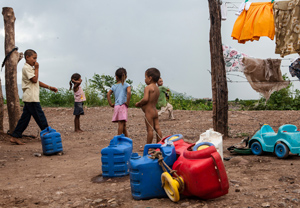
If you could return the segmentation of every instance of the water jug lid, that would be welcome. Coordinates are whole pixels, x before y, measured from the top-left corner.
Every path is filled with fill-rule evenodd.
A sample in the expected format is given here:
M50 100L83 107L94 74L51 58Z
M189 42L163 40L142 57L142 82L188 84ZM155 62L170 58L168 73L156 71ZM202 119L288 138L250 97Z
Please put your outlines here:
M142 157L137 154L139 153L132 153L131 155L131 159L138 159Z

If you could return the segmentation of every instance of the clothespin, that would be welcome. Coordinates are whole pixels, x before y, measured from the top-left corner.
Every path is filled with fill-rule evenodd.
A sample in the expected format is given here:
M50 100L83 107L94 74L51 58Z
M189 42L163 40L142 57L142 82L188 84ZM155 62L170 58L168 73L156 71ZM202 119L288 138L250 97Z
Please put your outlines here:
M245 0L245 3L249 1L247 0ZM272 0L272 1L273 1L274 0Z
M274 0L271 0L271 3L274 3Z

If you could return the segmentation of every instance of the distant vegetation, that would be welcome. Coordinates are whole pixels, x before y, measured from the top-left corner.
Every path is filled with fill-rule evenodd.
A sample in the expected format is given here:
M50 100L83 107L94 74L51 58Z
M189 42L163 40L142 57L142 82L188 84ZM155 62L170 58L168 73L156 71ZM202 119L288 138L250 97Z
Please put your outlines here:
M296 89L294 92L292 82L288 87L272 94L267 103L263 97L258 100L243 100L237 99L233 101L229 101L229 110L296 110L300 109L300 91ZM111 87L115 82L114 76L95 74L91 79L86 79L82 87L83 87L87 99L85 105L90 107L97 106L109 106L106 98L106 94ZM57 107L72 107L74 103L73 91L64 88L60 88L58 92L54 93L41 87L40 94L40 101L42 106ZM173 105L174 109L181 110L212 110L212 102L205 99L196 99L183 93L172 92L170 96L169 102ZM132 95L129 107L134 107L135 103L142 99L145 86L144 84L139 84L138 86L132 89ZM126 82L132 85L133 81L127 78ZM284 79L287 79L284 74Z

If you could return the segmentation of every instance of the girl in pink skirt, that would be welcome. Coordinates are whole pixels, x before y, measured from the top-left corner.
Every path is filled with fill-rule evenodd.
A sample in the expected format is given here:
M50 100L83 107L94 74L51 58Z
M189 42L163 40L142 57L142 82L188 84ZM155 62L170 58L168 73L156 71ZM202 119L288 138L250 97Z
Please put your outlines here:
M122 68L119 68L115 73L115 75L117 83L113 85L107 94L107 98L110 106L114 108L114 113L112 118L112 122L118 122L118 135L122 134L123 133L127 137L128 137L128 133L126 128L126 124L128 116L128 108L131 96L131 88L129 84L124 82L126 81L127 75L126 69ZM112 104L111 97L112 93L114 93L115 101L114 105L113 102Z

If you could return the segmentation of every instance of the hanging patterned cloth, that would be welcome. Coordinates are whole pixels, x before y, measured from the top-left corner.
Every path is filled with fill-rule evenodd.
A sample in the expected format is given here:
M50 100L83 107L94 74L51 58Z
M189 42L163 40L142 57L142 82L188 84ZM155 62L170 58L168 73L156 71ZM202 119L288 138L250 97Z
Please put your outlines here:
M283 80L280 68L281 63L281 59L258 59L254 58L244 57L243 62L245 66L244 73L246 77L252 88L256 91L260 93L268 100L271 94L275 91L279 91L279 90L287 87L290 83L291 82Z
M222 44L223 51L223 55L225 64L225 68L226 72L244 72L244 65L242 61L243 59L243 57L247 57L249 56L245 54L236 50L230 46Z
M292 77L298 76L297 77L300 81L300 58L297 58L289 67L289 71Z
M275 53L283 57L290 54L296 53L300 53L300 15L300 0L291 0L289 1L278 1L274 3L274 12L275 24L276 46Z
M274 19L273 10L273 3L269 2L252 2L248 10L243 10L241 14L238 17L234 25L233 30L231 36L234 39L238 40L239 43L244 43L247 41L259 40L261 36L266 36L273 40L275 33Z

